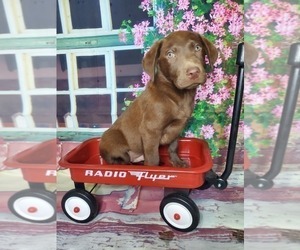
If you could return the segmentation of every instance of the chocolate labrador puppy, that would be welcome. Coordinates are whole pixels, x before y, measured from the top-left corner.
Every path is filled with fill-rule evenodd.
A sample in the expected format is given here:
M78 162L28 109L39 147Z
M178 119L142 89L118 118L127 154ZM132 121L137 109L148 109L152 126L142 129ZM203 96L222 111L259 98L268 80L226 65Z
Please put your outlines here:
M198 85L205 83L206 79L205 64L205 56L207 56L212 67L218 56L217 50L213 44L197 33L189 31L177 31L172 33L165 38L155 43L146 54L143 60L143 67L145 71L151 78L145 90L128 108L103 135L100 144L100 154L108 164L129 164L132 158L139 155L144 155L144 164L150 166L159 165L159 146L167 144L171 163L177 167L185 167L186 163L177 156L177 140L187 121L191 115L194 107L194 99Z

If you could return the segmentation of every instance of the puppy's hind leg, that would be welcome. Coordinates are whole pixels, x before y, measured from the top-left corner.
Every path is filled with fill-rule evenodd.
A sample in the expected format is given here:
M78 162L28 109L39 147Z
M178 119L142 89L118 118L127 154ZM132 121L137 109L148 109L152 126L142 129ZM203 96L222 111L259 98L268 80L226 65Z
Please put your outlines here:
M129 164L130 162L130 157L128 153L129 149L128 143L123 134L121 131L112 129L108 129L103 135L101 139L100 146L100 154L105 161L109 164L119 164L117 165L125 164Z

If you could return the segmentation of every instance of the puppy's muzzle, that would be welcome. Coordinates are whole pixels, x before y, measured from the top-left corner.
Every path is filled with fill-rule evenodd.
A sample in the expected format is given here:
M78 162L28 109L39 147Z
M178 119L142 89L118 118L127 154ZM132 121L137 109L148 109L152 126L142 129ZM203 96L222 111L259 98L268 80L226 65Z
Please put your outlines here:
M198 79L200 74L200 70L199 67L191 67L186 70L186 75L190 80L194 80Z

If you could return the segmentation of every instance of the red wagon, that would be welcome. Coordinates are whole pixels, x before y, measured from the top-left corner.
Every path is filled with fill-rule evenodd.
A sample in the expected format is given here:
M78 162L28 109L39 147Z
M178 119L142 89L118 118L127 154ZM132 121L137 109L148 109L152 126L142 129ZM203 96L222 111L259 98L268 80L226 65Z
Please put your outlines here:
M57 145L57 141L55 138L54 140L50 140L40 143L9 158L4 163L5 165L12 168L21 168L23 179L27 181L29 185L29 189L22 190L17 192L8 199L8 206L11 212L17 216L27 221L43 223L55 221L56 217L56 194L47 190L44 183L56 183L56 175L57 163L56 159Z
M185 138L180 140L178 152L179 156L189 164L190 168L175 168L170 165L166 146L160 148L160 166L128 165L107 165L99 155L99 142L101 148L101 139L97 138L88 140L82 143L60 160L60 166L70 169L71 177L75 185L75 189L69 191L63 196L62 203L62 207L65 214L73 221L84 223L92 220L98 213L98 204L95 198L90 192L85 189L84 182L110 184L122 184L135 185L154 186L185 189L195 189L193 188L206 189L213 185L219 189L225 189L227 186L227 180L232 171L235 150L238 131L239 120L241 111L244 83L243 79L244 65L244 43L238 45L237 63L238 67L238 72L229 142L225 169L220 177L212 170L212 161L207 143L199 139L189 139ZM165 222L171 227L177 230L187 232L196 228L199 222L200 216L199 211L195 203L188 196L189 192L181 191L176 191L164 197L160 205L160 213Z
M63 167L69 169L76 188L67 192L63 197L62 202L62 207L65 214L74 221L84 223L92 220L98 213L98 204L95 198L90 191L85 190L84 183L95 183L108 184L129 185L152 186L185 189L192 189L201 187L205 182L205 174L211 170L213 164L208 146L204 140L188 138L183 138L179 140L179 147L178 152L180 157L186 161L190 167L186 168L177 168L170 165L167 147L160 147L160 166L128 165L110 165L106 164L99 154L99 142L101 144L101 138L95 138L87 140L71 151L66 156L62 158L59 164ZM198 225L200 216L199 211L195 203L185 193L180 191L175 193L170 194L163 199L160 206L160 211L163 219L172 227L182 231L189 231L194 229Z
M244 60L244 44L238 45L238 54L237 58L238 72L228 149L225 169L220 177L211 169L213 164L207 143L203 140L199 139L183 138L179 140L179 145L178 152L179 156L189 164L190 168L178 168L171 166L168 156L167 147L160 147L160 166L129 165L107 165L99 155L99 142L101 148L101 138L90 139L82 143L60 160L60 166L70 169L71 177L75 185L75 189L68 191L62 198L62 208L67 217L74 221L83 223L91 221L98 213L98 204L91 192L86 190L84 183L99 183L106 184L155 186L173 188L178 190L164 197L160 204L160 213L165 222L171 227L177 230L187 232L196 228L199 222L200 216L199 211L195 203L188 196L189 192L179 190L187 189L190 190L195 188L204 189L208 188L213 185L219 189L225 189L227 186L227 180L232 171L235 150L238 131L239 120L241 111L244 82L243 80Z

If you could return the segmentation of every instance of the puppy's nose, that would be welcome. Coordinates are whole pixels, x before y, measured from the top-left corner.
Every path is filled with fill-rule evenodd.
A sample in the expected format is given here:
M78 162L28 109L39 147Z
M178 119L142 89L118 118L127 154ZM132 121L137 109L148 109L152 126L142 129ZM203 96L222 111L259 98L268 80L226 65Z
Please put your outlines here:
M189 78L189 79L193 80L198 78L200 73L200 69L197 67L191 67L186 70L186 74Z

